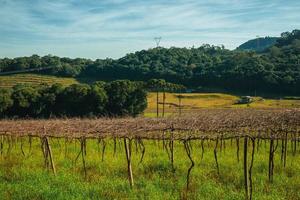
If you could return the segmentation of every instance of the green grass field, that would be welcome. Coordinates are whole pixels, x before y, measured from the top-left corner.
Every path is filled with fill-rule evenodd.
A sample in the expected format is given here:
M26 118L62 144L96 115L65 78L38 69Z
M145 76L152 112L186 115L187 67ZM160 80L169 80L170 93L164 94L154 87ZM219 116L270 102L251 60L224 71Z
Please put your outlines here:
M70 78L61 78L54 76L43 75L29 74L16 74L18 75L0 76L0 88L10 88L17 84L25 84L38 85L44 83L51 85L51 84L58 83L62 84L66 86L77 83L76 79Z
M79 152L79 142L69 142L65 149L65 141L61 139L53 139L49 141L52 146L54 160L58 176L54 176L52 172L44 169L44 163L39 139L33 139L32 153L29 153L28 137L23 142L23 148L25 155L21 154L20 142L13 146L10 153L7 152L9 146L5 144L0 160L0 195L1 199L107 199L166 199L199 199L216 200L225 199L229 200L244 199L243 178L242 149L240 153L240 162L237 161L235 140L232 145L229 139L226 143L226 149L221 151L218 147L218 156L220 171L220 175L217 174L213 153L214 143L204 142L205 152L202 160L200 142L192 142L192 157L195 162L195 167L191 170L189 191L186 193L186 181L187 171L190 166L190 161L187 156L182 143L176 142L174 156L175 174L172 170L166 151L162 149L162 142L158 143L151 141L144 142L146 147L144 161L139 165L141 153L137 152L133 142L133 153L132 151L134 186L132 190L128 184L126 158L122 141L118 144L115 156L113 150L113 140L106 140L107 145L104 154L104 158L102 162L102 145L98 146L96 140L87 140L87 153L86 157L87 175L85 179L83 171L81 157L74 163L76 157ZM295 156L288 150L287 167L283 168L280 161L280 151L277 150L275 158L274 183L268 183L268 143L262 142L259 151L255 153L253 172L253 199L266 200L295 200L300 199L300 172L299 153Z

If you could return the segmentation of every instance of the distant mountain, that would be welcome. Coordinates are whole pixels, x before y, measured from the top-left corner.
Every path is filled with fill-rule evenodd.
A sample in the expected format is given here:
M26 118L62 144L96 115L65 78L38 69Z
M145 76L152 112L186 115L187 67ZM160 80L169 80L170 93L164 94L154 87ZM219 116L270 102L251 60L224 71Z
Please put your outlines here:
M237 46L237 50L250 51L262 52L263 51L269 47L275 44L278 38L279 37L267 37L263 38L258 38L250 40L244 43L238 47Z

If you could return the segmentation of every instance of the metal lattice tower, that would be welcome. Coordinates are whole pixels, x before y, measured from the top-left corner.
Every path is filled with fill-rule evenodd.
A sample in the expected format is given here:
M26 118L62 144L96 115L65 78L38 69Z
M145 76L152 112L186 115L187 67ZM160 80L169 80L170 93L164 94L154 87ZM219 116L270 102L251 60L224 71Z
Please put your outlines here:
M258 35L256 36L257 40L257 47L258 51L260 47L260 43L259 39L260 41L260 36Z
M159 47L162 37L155 37L154 39L156 43L156 47Z

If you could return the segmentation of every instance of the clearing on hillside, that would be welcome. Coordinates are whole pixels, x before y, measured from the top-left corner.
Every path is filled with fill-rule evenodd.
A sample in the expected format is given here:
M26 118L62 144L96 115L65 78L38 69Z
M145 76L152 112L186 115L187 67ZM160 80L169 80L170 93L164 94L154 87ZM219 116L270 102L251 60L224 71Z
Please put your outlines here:
M72 78L62 78L54 76L45 75L29 74L18 74L14 75L0 76L0 88L10 88L17 84L25 84L38 85L44 83L51 85L52 84L59 83L66 86L77 83L79 82L76 79Z

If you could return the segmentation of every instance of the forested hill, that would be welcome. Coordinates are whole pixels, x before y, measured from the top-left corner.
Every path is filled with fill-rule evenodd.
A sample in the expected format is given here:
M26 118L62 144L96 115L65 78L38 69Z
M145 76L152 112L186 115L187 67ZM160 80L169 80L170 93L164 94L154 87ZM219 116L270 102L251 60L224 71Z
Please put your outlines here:
M171 82L183 84L193 88L200 87L218 88L248 92L258 91L282 94L300 94L300 30L293 30L295 31L283 33L281 37L277 40L275 45L271 46L262 53L258 53L245 51L232 51L219 47L206 45L196 48L156 48L129 54L122 58L116 60L110 59L98 60L61 58L54 56L48 56L40 57L36 55L29 57L24 57L12 59L5 58L0 60L0 71L4 71L19 70L31 68L43 68L51 66L56 66L53 69L44 71L43 73L60 76L75 77L103 80L127 79L134 80L147 80L153 78L161 78Z
M258 38L250 40L242 44L238 47L237 46L237 50L252 51L261 52L265 50L269 47L274 45L279 38L277 37L266 37L262 38Z

